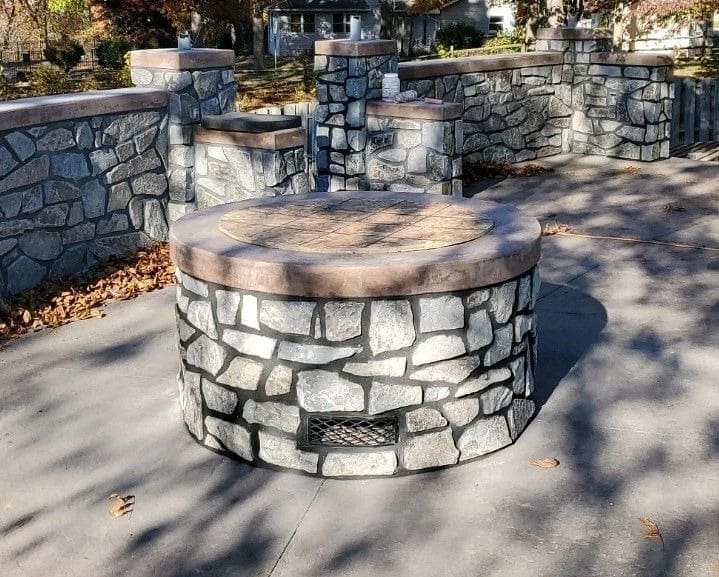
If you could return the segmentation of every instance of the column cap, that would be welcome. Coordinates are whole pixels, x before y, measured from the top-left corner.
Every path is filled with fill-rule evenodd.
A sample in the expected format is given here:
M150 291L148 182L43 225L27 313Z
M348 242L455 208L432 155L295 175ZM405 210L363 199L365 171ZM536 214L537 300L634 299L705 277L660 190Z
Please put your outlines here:
M213 68L225 68L234 66L234 50L199 48L194 48L190 50L179 50L173 49L152 49L131 51L130 56L131 68L149 68L173 70L193 70Z
M611 39L613 36L612 30L605 28L594 29L588 28L577 28L560 27L556 28L541 28L537 31L536 40L586 40L588 41L602 39Z
M324 40L315 42L315 54L320 55L347 57L360 57L369 56L392 55L397 54L397 43L393 40L363 40L355 41L343 39L341 40Z

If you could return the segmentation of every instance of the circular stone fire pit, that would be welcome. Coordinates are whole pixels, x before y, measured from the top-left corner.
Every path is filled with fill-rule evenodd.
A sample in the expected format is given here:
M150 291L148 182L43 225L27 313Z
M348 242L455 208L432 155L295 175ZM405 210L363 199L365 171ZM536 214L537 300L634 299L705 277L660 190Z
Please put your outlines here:
M179 380L181 406L189 431L204 445L257 464L331 477L397 475L464 462L511 444L534 414L533 394L536 359L535 304L539 288L540 223L509 205L409 193L348 192L265 198L219 206L184 217L172 227L171 252L178 269L177 315L182 359Z

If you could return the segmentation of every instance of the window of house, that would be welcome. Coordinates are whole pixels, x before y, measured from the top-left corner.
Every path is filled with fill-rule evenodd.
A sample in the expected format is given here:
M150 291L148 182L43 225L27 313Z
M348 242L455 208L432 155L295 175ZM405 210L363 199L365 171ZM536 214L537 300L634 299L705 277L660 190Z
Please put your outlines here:
M290 13L289 26L290 32L295 33L314 33L315 28L314 17L314 13Z
M333 33L340 34L346 34L350 32L350 14L339 14L335 13L337 14L333 14Z
M496 16L489 16L489 32L502 32L504 29L504 15L498 15Z

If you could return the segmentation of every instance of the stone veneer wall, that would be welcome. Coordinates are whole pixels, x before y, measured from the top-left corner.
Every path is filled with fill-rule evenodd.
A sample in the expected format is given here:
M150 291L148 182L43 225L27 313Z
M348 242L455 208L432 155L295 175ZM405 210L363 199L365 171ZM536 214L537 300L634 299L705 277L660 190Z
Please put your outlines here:
M342 41L319 41L315 43L315 54L314 69L317 76L317 104L314 114L316 125L316 155L315 162L317 174L316 186L319 191L357 190L362 188L365 174L364 155L367 137L366 114L366 101L381 98L382 75L387 72L397 72L396 42L384 40L369 41L358 42Z
M222 114L235 111L236 86L234 76L234 54L233 50L194 49L190 51L169 50L141 50L131 52L131 69L132 81L136 86L161 89L169 92L169 139L168 174L170 199L169 216L172 221L193 209L195 198L193 132L203 116Z
M650 161L669 157L673 59L659 54L622 54L609 52L611 33L605 30L575 29L543 29L538 32L537 52L497 57L472 57L451 60L403 63L399 69L404 88L417 90L419 94L464 104L464 155L492 161L513 162L568 152Z
M443 114L439 114L434 118L420 118L424 113L432 111L433 106L408 104L396 105L379 102L368 103L366 162L366 176L371 190L385 190L418 192L462 196L462 160L463 126L460 108L447 115L448 119L442 119Z
M45 279L76 273L114 255L131 253L149 244L150 239L167 240L166 212L168 201L168 185L165 173L167 160L167 97L163 92L119 90L13 101L0 105L0 125L9 128L0 132L0 295L17 293L32 288Z
M306 169L303 145L276 150L272 150L207 143L195 142L196 204L199 209L220 204L252 198L282 194L296 194L309 192L309 179Z
M536 363L535 304L540 285L536 267L521 276L495 286L475 290L384 299L302 299L241 291L202 281L183 273L178 274L177 312L182 363L178 379L182 410L189 430L202 444L252 462L323 476L395 475L455 464L499 449L515 441L534 413L533 376ZM397 415L399 440L395 446L368 448L334 448L303 443L303 424L308 415Z

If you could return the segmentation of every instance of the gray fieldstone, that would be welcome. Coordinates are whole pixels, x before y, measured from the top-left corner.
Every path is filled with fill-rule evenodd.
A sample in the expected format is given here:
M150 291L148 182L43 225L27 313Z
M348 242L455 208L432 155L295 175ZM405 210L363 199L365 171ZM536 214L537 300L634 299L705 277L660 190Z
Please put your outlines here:
M311 412L352 411L362 411L364 407L364 388L358 384L343 378L337 373L321 370L312 370L310 371L303 371L298 374L296 389L299 406Z
M206 379L202 379L202 390L206 405L211 410L226 414L232 414L237 406L238 400L237 395L233 392L226 389L211 382Z
M356 346L335 347L323 345L305 344L283 341L279 344L278 354L278 358L281 359L306 364L313 364L318 365L327 364L339 359L350 357L357 353L362 351L362 346Z
M422 388L418 386L390 384L378 382L373 382L370 389L369 396L368 410L370 414L375 414L385 412L397 408L420 404L422 401Z
M183 415L185 421L191 434L199 440L203 435L202 406L202 402L200 389L201 377L199 374L183 370L178 377L178 384L180 405Z
M464 343L460 337L455 335L447 335L442 334L432 336L416 345L412 355L412 363L416 366L453 358L463 355L466 351Z
M187 341L191 338L196 334L195 328L191 326L182 320L178 318L177 326L179 339L183 342Z
M109 218L101 220L97 223L96 231L98 235L103 235L120 232L128 229L128 221L127 216L121 213L113 213Z
M393 475L397 465L397 458L394 451L381 451L361 453L355 452L332 452L325 457L322 468L322 474L329 477L340 476L376 476Z
M523 310L528 307L531 301L531 275L524 275L519 279L517 301L517 310L519 311Z
M168 182L166 177L164 174L152 173L146 173L130 181L134 195L142 195L159 196L165 193L168 187Z
M442 381L457 384L465 380L481 363L479 356L475 355L470 355L465 357L436 363L430 366L419 369L410 373L409 378L413 380L424 381Z
M494 318L495 322L499 324L506 323L511 316L514 307L516 288L517 282L513 281L492 288L492 294L490 298L488 307Z
M34 223L30 220L25 219L21 220L16 220L0 222L0 238L17 235L34 228Z
M181 312L186 313L189 306L190 299L183 294L181 285L177 285L176 290L176 299L178 307Z
M457 445L461 452L460 461L466 460L492 452L511 444L512 440L509 434L507 423L504 417L500 415L496 415L485 419L480 419L466 428L459 438Z
M146 112L140 112L124 114L110 123L103 133L109 136L120 142L130 139L133 136L143 131L150 126L160 121L161 117L160 113L155 111L150 111Z
M319 456L317 454L299 450L296 447L296 440L277 436L261 430L259 432L259 457L266 462L275 465L295 469L303 470L309 473L316 473L317 469Z
M502 386L494 387L484 392L478 397L482 408L482 412L486 415L491 415L510 405L512 401L513 390L510 388Z
M133 227L137 229L141 229L144 224L144 204L141 198L133 197L135 198L131 198L128 204L128 214L132 223Z
M34 217L35 219L36 226L43 227L55 227L65 225L70 207L66 204L60 204L58 205L52 205L45 208ZM18 194L18 206L21 198ZM0 198L0 203L3 201Z
M425 402L433 402L441 400L448 397L450 393L450 390L448 386L430 386L425 389L424 398Z
M315 302L287 301L263 300L261 304L259 319L261 323L270 328L279 332L290 334L309 335L311 327L313 313L315 308Z
M169 231L165 219L165 212L159 200L155 199L149 199L144 201L143 206L144 230L150 238L163 242L167 242Z
M534 414L535 410L535 402L527 399L515 399L507 413L507 419L511 440L516 440L523 430L524 430Z
M402 457L405 468L415 470L451 465L457 462L459 452L454 444L451 429L448 428L440 431L427 433L415 436L408 439L402 449Z
M442 405L442 412L452 425L457 426L464 426L471 422L479 413L479 408L480 404L477 398L472 397L449 402Z
M17 169L0 180L0 193L17 188L25 187L40 182L48 180L50 163L47 155L42 157L33 159L24 164L20 165Z
M83 211L86 218L95 218L105 214L106 200L107 189L97 181L93 179L85 184L82 189L82 197ZM112 215L116 217L121 215Z
M51 260L56 258L62 253L63 247L62 241L60 233L45 231L34 231L23 234L19 242L20 249L29 257L38 260Z
M422 407L405 413L406 428L408 432L418 432L443 427L447 425L447 421L438 410L425 407Z
M151 146L158 132L158 126L154 126L135 136L133 139L134 144L138 154L141 154Z
M84 246L67 247L60 256L52 262L49 274L50 278L55 278L79 272L85 269L85 258L87 250Z
M53 154L50 159L52 174L59 177L70 179L80 179L91 175L87 161L84 155L79 153L68 153L66 152Z
M55 152L71 148L75 146L75 140L71 131L65 128L58 128L48 132L38 140L36 145L39 152Z
M17 217L21 208L23 200L23 195L22 190L14 193L4 195L0 197L0 218L8 219ZM36 221L38 217L35 217Z
M215 437L207 433L203 442L205 446L211 449L218 451L223 451L223 448L219 440Z
M291 368L283 365L277 365L272 370L266 380L265 385L265 392L267 396L276 396L285 394L290 392L291 388L293 374Z
M365 307L364 303L341 301L334 301L324 304L324 319L326 335L327 340L339 342L353 338L361 334L361 329L362 313Z
M69 183L61 181L49 181L44 184L44 190L45 202L49 204L80 198L82 194L79 188Z
M512 374L509 369L505 368L499 369L491 369L474 378L467 380L458 387L454 394L455 397L464 397L485 389L489 386L495 383L500 383L512 378Z
M466 334L468 349L471 353L491 343L494 337L493 336L492 323L486 310L477 310L470 313L468 320L468 326Z
M438 297L424 297L419 299L420 315L420 331L421 333L443 330L448 330L460 328L464 327L464 308L460 297L447 295Z
M269 359L272 357L277 340L272 338L230 329L225 329L223 332L222 340L242 354L259 357L265 359Z
M209 71L197 71L192 73L194 89L200 99L204 100L213 96L217 95L219 88L223 85L221 71L217 70L211 70Z
M526 376L525 361L524 357L520 357L509 362L513 377L512 389L515 395L524 395L526 390Z
M122 183L111 187L107 207L107 212L112 212L116 210L125 210L128 206L130 200L132 196L132 192L127 182Z
M222 346L211 340L206 335L202 335L188 346L186 354L186 362L189 364L204 370L215 377L225 362L226 352Z
M373 355L388 351L398 350L412 345L415 340L415 332L411 307L409 301L399 300L395 301L381 300L371 302L370 311L369 344Z
M95 224L90 222L85 222L61 232L63 245L69 245L74 243L87 241L93 239L95 235Z
M514 334L515 342L521 342L527 333L534 332L535 328L535 314L530 315L519 315L514 318Z
M101 149L93 151L89 155L89 157L92 168L92 175L95 176L101 174L117 165L119 161L115 151L111 149Z
M37 185L23 191L22 212L26 214L32 213L43 207L43 189L42 185ZM82 220L82 216L81 214L77 220L68 222L70 226L76 224Z
M244 420L252 424L258 424L269 427L273 427L289 433L295 433L299 427L300 423L299 407L273 402L257 402L249 398L244 405L242 415Z
M485 354L484 361L484 365L489 367L507 358L511 353L511 349L513 337L513 326L510 324L499 327L495 330L494 341L492 345Z
M216 379L218 383L245 390L257 390L264 367L263 363L239 356L233 359L226 370Z
M241 324L257 330L259 330L258 301L257 297L250 295L243 295L241 310Z
M217 318L220 323L234 326L236 323L237 314L241 301L241 294L235 291L227 291L218 289L215 292Z
M84 150L93 148L94 143L94 136L91 128L88 123L84 122L75 124L75 140L79 149Z
M395 357L379 360L372 360L361 362L347 362L341 371L358 376L367 377L383 376L392 377L400 377L404 374L406 367L406 357Z
M34 141L21 132L16 131L5 135L5 140L19 159L23 162L30 158L35 153L36 149ZM0 174L1 176L3 173L3 169L0 167ZM0 166L2 167L3 160L0 160ZM3 156L2 151L0 151L0 157Z
M9 294L16 294L29 289L37 285L47 274L45 267L24 256L19 256L7 269L7 289Z
M190 303L187 314L187 320L198 329L213 339L218 339L218 334L216 325L214 320L210 303L206 301L201 301L197 300Z
M236 455L248 461L253 461L253 454L251 442L250 432L240 425L229 422L209 416L205 418L205 426L208 432L218 439L227 449Z

